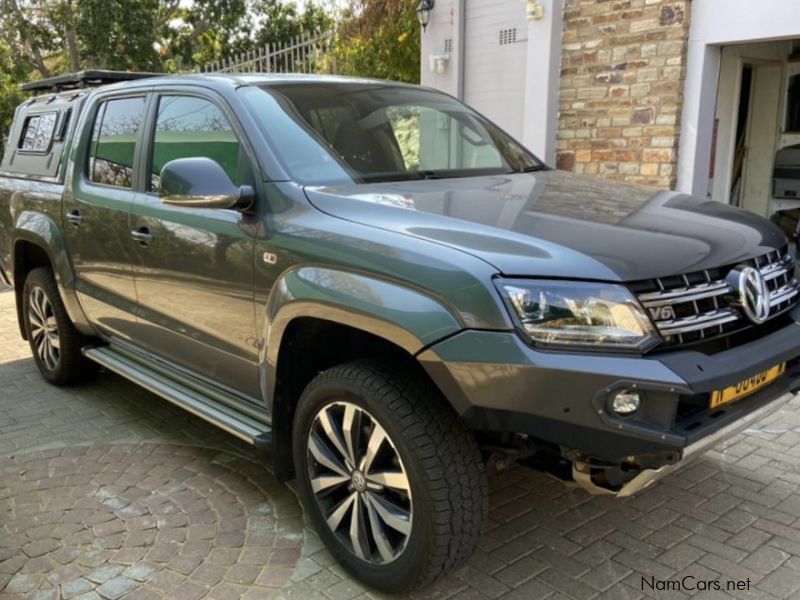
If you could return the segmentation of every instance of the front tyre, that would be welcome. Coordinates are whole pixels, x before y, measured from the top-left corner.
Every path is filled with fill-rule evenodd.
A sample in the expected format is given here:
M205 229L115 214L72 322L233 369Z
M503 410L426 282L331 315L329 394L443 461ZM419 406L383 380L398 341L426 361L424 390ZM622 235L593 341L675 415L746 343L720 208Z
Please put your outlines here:
M357 361L322 372L308 385L300 400L294 422L293 451L300 495L307 514L329 550L352 575L379 590L395 593L422 587L442 574L463 564L473 553L479 541L489 501L484 464L474 438L436 390L416 370L374 361Z
M24 327L37 367L44 378L51 383L57 385L66 385L79 381L94 371L94 366L81 355L81 336L72 323L62 302L55 279L51 270L47 268L36 268L29 273L25 282L22 295Z

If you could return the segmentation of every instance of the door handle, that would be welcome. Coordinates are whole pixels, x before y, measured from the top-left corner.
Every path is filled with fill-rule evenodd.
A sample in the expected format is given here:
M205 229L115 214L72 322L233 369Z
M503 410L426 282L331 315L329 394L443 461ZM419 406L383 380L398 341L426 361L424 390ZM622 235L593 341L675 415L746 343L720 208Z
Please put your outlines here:
M83 218L78 210L74 210L69 213L66 216L67 221L77 228L83 222Z
M146 246L155 240L153 235L152 235L147 227L140 227L140 228L131 232L132 238L142 246Z

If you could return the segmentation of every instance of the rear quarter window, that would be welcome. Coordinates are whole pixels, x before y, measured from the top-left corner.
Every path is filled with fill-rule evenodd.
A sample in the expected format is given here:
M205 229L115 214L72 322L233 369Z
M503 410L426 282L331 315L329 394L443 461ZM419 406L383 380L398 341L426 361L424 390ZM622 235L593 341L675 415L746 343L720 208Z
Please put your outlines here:
M4 174L26 178L59 181L63 179L66 162L65 152L67 142L70 137L87 92L75 90L56 95L48 94L30 99L17 107L6 144L0 169Z
M26 152L47 152L50 146L57 121L58 113L55 111L30 115L25 118L18 145L19 150Z

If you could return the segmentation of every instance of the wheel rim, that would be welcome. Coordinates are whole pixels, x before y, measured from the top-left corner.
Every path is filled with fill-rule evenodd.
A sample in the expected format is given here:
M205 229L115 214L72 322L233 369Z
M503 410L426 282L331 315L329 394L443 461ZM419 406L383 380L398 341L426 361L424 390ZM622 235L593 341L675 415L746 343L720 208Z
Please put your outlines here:
M315 499L329 529L350 552L363 561L374 564L387 564L397 559L404 551L411 532L413 511L410 484L400 456L384 428L365 410L351 403L337 401L329 404L318 412L310 429L307 452L309 476Z
M34 287L29 294L28 318L30 323L30 336L37 356L40 361L48 370L53 371L57 368L60 360L60 340L58 328L52 305L43 289L39 287Z

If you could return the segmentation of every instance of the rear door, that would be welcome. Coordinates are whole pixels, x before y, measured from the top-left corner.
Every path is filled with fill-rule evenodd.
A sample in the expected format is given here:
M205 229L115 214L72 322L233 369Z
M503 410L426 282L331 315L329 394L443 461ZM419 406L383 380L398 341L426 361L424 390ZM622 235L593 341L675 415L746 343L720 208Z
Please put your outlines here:
M89 108L81 140L77 147L71 185L66 186L64 208L64 232L76 278L76 291L82 306L89 319L105 334L129 338L136 321L135 312L137 303L132 266L135 244L131 237L130 210L137 197L135 185L143 127L149 96L142 92L128 95L105 97Z
M147 165L146 192L136 201L131 227L145 236L135 250L135 278L139 302L138 311L140 321L136 336L138 344L168 361L245 395L255 397L259 396L255 323L253 251L257 218L241 211L176 207L163 204L158 195L159 175L164 165L171 160L190 157L208 157L218 162L237 185L255 185L251 164L242 142L243 137L221 100L198 92L162 92L155 98L147 139L147 151L142 163Z

